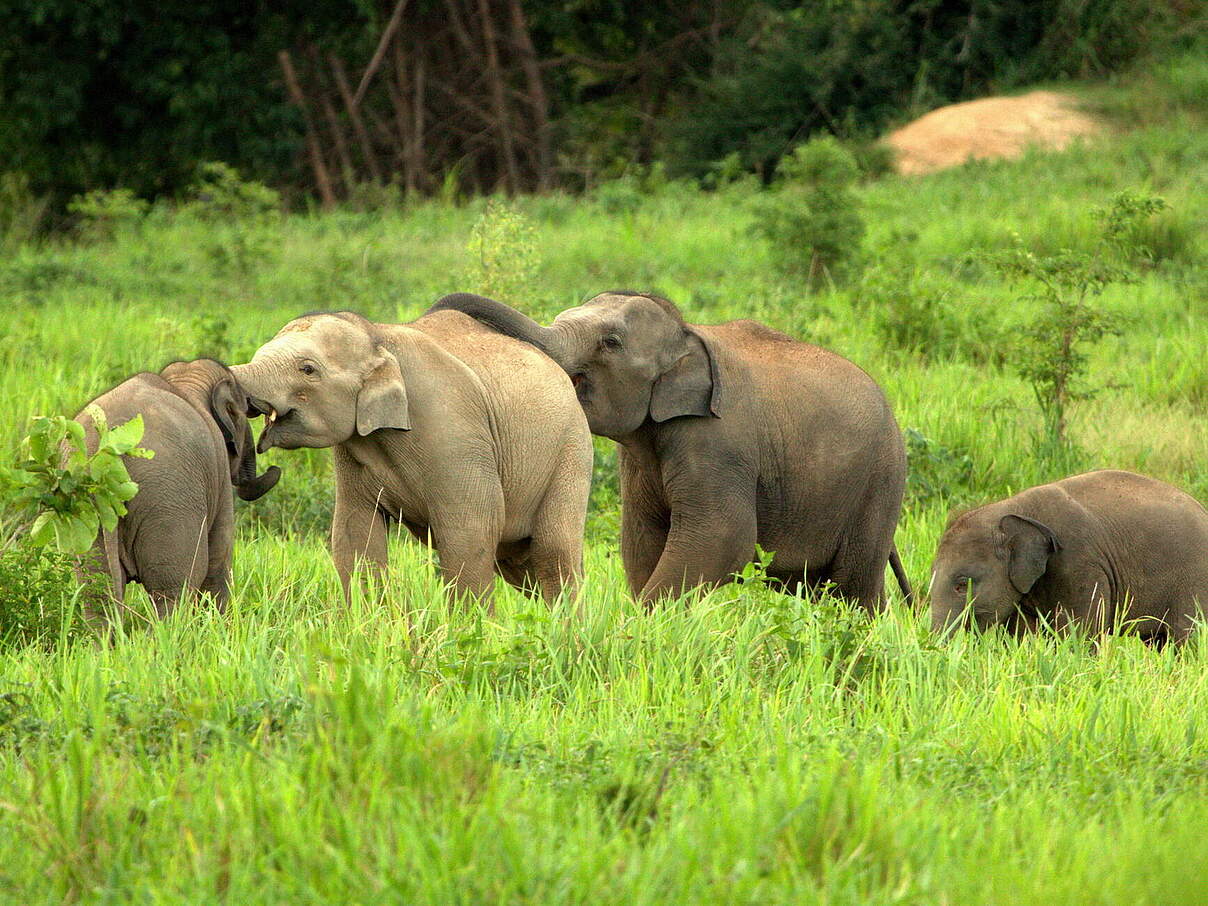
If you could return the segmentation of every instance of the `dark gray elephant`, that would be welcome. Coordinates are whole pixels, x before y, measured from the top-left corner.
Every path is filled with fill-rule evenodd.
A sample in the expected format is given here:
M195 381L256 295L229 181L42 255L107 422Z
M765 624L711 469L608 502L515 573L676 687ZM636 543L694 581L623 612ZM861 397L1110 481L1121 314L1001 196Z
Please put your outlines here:
M932 571L932 621L937 632L968 621L982 628L1002 624L1018 632L1029 629L1042 619L1059 628L1078 622L1097 634L1128 624L1144 637L1183 642L1208 604L1208 511L1191 496L1161 481L1124 471L1103 470L1087 473L1025 490L1015 496L968 511L954 519L940 541Z
M248 417L248 399L232 373L218 362L204 359L170 364L159 373L139 373L92 401L104 411L108 425L119 425L141 414L145 429L140 446L155 452L154 459L123 458L138 491L113 532L101 531L90 554L81 559L81 570L109 574L113 596L121 602L127 582L142 583L162 616L171 610L184 590L210 593L220 607L226 605L233 541L233 487L243 500L255 500L269 491L279 479L280 469L274 466L257 477L256 454ZM84 426L87 451L94 454L98 440L93 418L84 411L75 417Z
M838 355L798 341L750 320L710 326L686 324L673 303L649 293L607 292L558 315L550 327L542 327L503 303L468 294L447 295L430 310L460 310L501 332L541 348L570 375L592 432L618 441L622 504L621 551L631 589L647 602L688 588L724 582L753 558L756 544L775 553L770 574L787 582L832 582L840 593L872 610L883 605L884 570L890 559L904 591L910 593L892 542L904 491L906 464L901 436L883 392L864 371Z

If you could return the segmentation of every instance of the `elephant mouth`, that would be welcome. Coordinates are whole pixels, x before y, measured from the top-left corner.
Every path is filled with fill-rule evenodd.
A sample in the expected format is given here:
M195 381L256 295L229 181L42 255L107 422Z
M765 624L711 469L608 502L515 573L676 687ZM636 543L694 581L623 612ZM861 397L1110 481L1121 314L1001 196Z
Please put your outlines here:
M592 383L589 377L582 371L570 373L570 379L580 403L586 403L590 395L592 388Z
M265 417L265 427L261 435L256 449L258 454L262 454L275 445L283 423L288 427L288 423L294 416L295 410L291 408L280 414L276 408L262 400L249 400L250 405Z

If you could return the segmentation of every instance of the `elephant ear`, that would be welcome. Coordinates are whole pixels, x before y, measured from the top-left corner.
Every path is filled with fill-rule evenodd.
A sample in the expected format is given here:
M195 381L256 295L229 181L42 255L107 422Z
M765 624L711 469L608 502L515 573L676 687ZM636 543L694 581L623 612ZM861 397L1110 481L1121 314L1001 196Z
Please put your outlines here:
M1028 593L1047 568L1050 555L1060 550L1061 546L1052 530L1041 522L1023 516L1008 514L1000 520L999 527L1006 539L1006 552L1008 563L1008 576L1013 587L1021 594Z
M250 436L245 413L248 407L246 397L233 379L224 379L216 382L211 390L209 405L211 415L219 428L224 440L230 464L231 479L233 483L238 481L240 467L247 450L247 441Z
M356 430L359 435L364 436L383 428L410 430L409 409L406 388L397 358L383 346L377 346L378 357L371 366L364 379L356 400Z
M719 416L721 385L715 353L710 343L705 337L689 328L685 328L681 347L672 365L658 377L654 385L650 403L650 416L654 422L663 422L679 416Z

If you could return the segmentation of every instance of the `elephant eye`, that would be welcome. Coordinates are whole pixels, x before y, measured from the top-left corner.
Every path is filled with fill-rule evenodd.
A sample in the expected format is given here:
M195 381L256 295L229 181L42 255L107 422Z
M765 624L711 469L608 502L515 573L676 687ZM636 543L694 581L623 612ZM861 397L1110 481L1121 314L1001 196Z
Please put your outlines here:
M970 586L971 578L962 576L955 579L953 585L953 589L958 593L965 594Z
M602 341L604 347L610 350L618 350L622 348L623 343L620 337L615 335L606 335Z
M315 374L317 370L311 363L305 363L300 366L300 371L307 376L311 376Z

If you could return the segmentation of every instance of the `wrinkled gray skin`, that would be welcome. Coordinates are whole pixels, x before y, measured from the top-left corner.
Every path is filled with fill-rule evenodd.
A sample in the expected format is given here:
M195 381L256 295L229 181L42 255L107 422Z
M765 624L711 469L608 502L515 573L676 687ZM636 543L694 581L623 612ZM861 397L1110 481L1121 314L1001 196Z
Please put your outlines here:
M569 381L548 359L523 344L494 333L466 316L451 312L425 317L406 325L376 324L350 312L305 316L289 323L246 364L232 369L268 417L259 448L333 447L336 494L331 539L333 557L346 594L358 559L380 570L387 564L387 521L401 522L418 539L436 547L443 576L458 591L488 598L496 572L517 586L539 589L548 599L576 586L582 570L582 540L592 467L591 437Z
M209 593L221 608L227 601L233 542L233 486L243 500L254 500L268 492L279 480L280 470L273 466L258 477L253 437L248 420L248 398L230 371L218 362L202 359L171 364L158 373L139 373L92 401L105 412L108 425L115 426L142 414L145 432L139 445L156 453L153 459L123 457L128 471L139 490L113 532L100 532L91 553L82 558L80 570L109 574L115 599L121 602L127 582L143 584L161 616L171 611L184 590ZM90 415L83 411L75 417L84 427L88 453L96 451L98 436Z
M1124 471L1104 470L1082 474L1023 491L1012 497L958 515L941 538L932 570L932 621L936 632L970 622L981 628L1002 624L1019 633L1034 627L1041 619L1061 629L1077 621L1095 635L1127 625L1145 638L1183 642L1208 604L1208 512L1193 497L1161 481Z
M618 441L622 504L621 552L632 591L648 602L698 586L725 582L754 557L756 543L775 554L770 573L785 582L834 582L839 592L873 610L882 606L885 565L892 555L899 579L907 589L892 543L903 495L906 465L901 436L882 391L864 371L839 356L746 320L711 326L686 324L672 303L648 294L609 291L559 315L547 328L501 303L466 293L445 297L431 311L456 309L543 350L570 375L592 432Z

